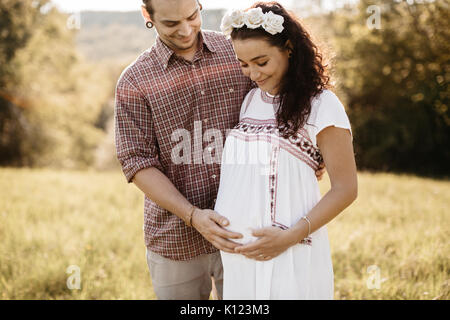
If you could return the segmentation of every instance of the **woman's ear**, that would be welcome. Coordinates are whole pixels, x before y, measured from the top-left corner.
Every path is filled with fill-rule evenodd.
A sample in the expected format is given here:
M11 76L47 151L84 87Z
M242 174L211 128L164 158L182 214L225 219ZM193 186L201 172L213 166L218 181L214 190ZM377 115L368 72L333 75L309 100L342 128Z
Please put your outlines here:
M287 49L289 54L290 55L291 55L293 51L293 47L292 42L288 39L285 44L286 51Z

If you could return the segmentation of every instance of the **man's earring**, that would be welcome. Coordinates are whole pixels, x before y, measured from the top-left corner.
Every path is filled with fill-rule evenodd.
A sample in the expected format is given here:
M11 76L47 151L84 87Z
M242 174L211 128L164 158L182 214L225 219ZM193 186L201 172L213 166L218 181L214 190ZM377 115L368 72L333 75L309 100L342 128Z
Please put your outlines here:
M149 29L153 28L153 23L151 21L147 21L146 23L146 27Z
M200 9L201 12L203 8L201 3L199 3Z

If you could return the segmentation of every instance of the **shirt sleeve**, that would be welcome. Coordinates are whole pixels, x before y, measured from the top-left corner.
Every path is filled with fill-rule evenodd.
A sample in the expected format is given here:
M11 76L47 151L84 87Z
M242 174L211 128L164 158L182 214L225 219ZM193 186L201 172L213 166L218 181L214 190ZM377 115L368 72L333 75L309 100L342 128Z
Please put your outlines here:
M349 130L351 135L352 135L351 125L343 105L337 96L333 92L326 90L321 93L319 97L314 100L311 113L315 113L314 128L314 140L316 140L316 136L324 129L328 127L333 126Z
M117 156L128 183L130 183L137 172L148 167L156 167L162 171L163 169L159 159L159 150L151 113L150 108L141 93L129 79L122 75L116 87L115 104L115 140Z

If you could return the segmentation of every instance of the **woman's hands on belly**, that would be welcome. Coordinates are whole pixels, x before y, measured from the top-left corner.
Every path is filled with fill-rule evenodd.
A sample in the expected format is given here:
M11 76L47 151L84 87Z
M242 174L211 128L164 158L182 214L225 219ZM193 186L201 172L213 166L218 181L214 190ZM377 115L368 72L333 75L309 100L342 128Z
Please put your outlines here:
M267 261L276 257L293 245L297 243L289 232L276 227L267 227L253 230L252 236L256 237L256 240L248 244L241 246L235 248L235 252L245 255L248 258L260 261Z

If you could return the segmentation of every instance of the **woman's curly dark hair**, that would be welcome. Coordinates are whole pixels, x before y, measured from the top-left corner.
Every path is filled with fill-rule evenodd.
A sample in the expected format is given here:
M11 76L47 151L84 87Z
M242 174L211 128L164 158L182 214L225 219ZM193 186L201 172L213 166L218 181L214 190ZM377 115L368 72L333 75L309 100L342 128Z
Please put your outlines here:
M308 33L302 26L297 17L286 10L282 5L277 2L258 2L248 9L260 7L264 13L271 11L276 14L283 16L284 20L283 26L284 30L280 33L273 35L267 32L261 27L254 29L247 28L245 25L241 28L234 28L231 34L232 40L243 40L253 38L263 39L268 41L272 45L284 50L289 39L292 46L292 55L289 60L289 67L280 87L280 106L276 114L278 126L282 135L286 138L296 134L299 129L303 127L311 111L311 100L325 89L329 87L330 78L326 73L326 66L323 65L323 58L317 47L312 41Z

